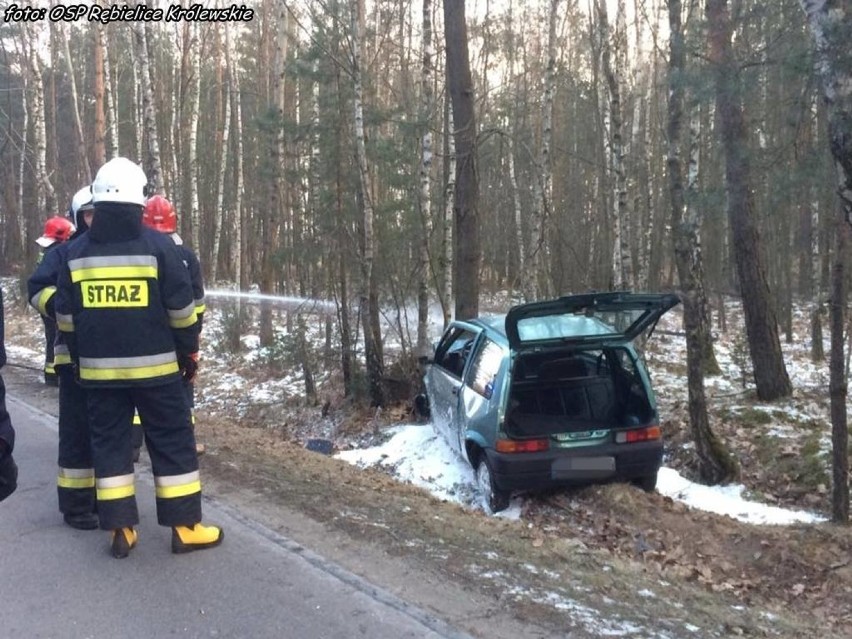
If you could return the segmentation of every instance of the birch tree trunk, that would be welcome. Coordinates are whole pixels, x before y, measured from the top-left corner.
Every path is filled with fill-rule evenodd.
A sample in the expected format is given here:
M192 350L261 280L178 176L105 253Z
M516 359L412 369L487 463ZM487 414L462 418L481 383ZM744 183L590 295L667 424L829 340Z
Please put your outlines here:
M816 66L822 85L822 91L828 118L829 144L836 168L837 190L841 206L841 215L836 224L830 303L831 342L829 391L832 428L832 520L838 523L849 523L849 439L846 401L847 395L847 381L844 360L844 334L846 293L845 262L849 226L852 222L852 65L852 57L848 45L852 30L852 9L847 2L839 3L826 0L801 0L813 42Z
M825 358L823 339L823 329L822 325L824 313L820 272L820 212L821 204L818 189L815 184L811 190L809 221L809 252L804 261L802 270L811 272L807 284L809 288L812 302L811 317L811 359L815 362L822 362ZM815 142L819 140L819 114L818 97L814 96L809 112L811 123L812 137Z
M374 260L375 240L373 232L374 213L365 144L363 106L363 91L361 61L361 20L359 0L350 0L351 24L352 72L354 87L354 124L355 148L359 180L359 201L363 222L363 235L362 240L360 301L366 363L370 397L372 406L384 406L385 396L383 386L383 365L376 341L376 333L371 321L373 315L371 290L374 276Z
M432 226L431 195L431 178L433 154L432 119L434 104L432 89L432 68L434 52L432 40L432 0L422 0L422 40L421 44L422 56L421 83L421 125L423 130L421 140L420 185L420 227L421 233L419 251L417 348L418 355L427 355L429 348L428 322L429 316L429 278L431 273L430 264L429 242Z
M103 25L96 22L92 28L94 39L94 121L94 134L93 157L96 168L102 166L106 160L106 128L107 108L105 104L105 97L106 89L103 38Z
M735 478L736 466L733 458L713 432L709 420L704 385L703 350L708 323L706 317L702 317L703 277L702 261L698 237L698 223L696 207L691 207L691 213L684 219L684 196L680 147L683 116L685 58L680 0L668 0L670 39L668 120L667 126L668 144L667 161L675 258L681 286L681 299L684 305L684 321L687 345L687 370L690 425L702 480L710 484L717 484Z
M53 187L47 172L46 117L42 65L35 43L36 37L30 37L28 42L31 79L33 130L33 141L35 157L35 172L36 211L40 217L56 210L56 199ZM23 246L25 253L29 251L26 242Z
M103 26L99 24L96 28L96 45L101 51L103 70L105 121L105 151L108 160L117 157L119 150L119 139L118 120L117 97L114 92L113 87L107 35Z
M192 94L190 98L190 108L186 149L187 172L186 176L189 192L190 234L192 245L196 251L200 251L200 227L201 223L198 190L198 156L197 143L201 94L201 42L198 25L190 23L188 27L191 35L191 70Z
M28 151L26 130L28 130L30 109L28 104L29 100L29 93L28 89L32 82L29 77L29 73L24 72L21 79L22 85L21 105L22 113L22 125L20 139L20 151L18 171L17 194L17 205L16 216L18 228L21 254L26 256L28 247L27 236L27 221L24 211L24 180L26 172Z
M64 27L60 25L55 25L59 32L70 85L71 95L71 110L74 122L77 148L78 176L80 182L91 183L92 177L87 155L86 142L80 115L78 92L74 64L71 58L67 33Z
M748 136L742 104L740 71L734 57L731 43L732 29L727 0L707 0L705 9L708 22L709 57L716 81L716 98L722 147L725 155L726 185L728 200L728 213L734 245L734 255L743 303L746 328L758 397L765 402L791 396L792 388L782 356L777 322L766 277L757 225L754 218L754 199L751 186L750 161L747 140Z
M128 48L131 58L132 82L132 111L134 130L134 150L136 160L141 162L143 153L143 145L144 141L143 128L143 112L142 101L140 97L139 53L136 51L135 38L136 26L126 31L129 39Z
M514 282L525 297L528 289L527 254L523 231L521 202L517 179L515 149L515 138L517 134L517 129L515 125L517 110L517 96L512 101L513 109L506 123L507 134L507 156L508 172L512 194L514 233L516 239L517 255L517 275ZM509 0L507 21L509 43L506 54L508 66L506 84L514 94L517 90L515 80L515 41L512 0Z
M231 120L231 86L229 80L231 76L229 47L230 49L230 37L228 28L224 28L225 48L225 89L224 112L221 133L221 156L218 171L216 204L215 213L215 228L211 254L212 258L210 268L211 278L214 282L218 277L218 267L221 259L220 252L222 232L224 221L224 201L225 179L228 155Z
M133 26L138 52L139 75L141 79L145 139L147 143L147 152L144 163L149 184L155 193L162 194L164 190L160 156L156 108L154 97L153 80L148 52L148 38L150 30L150 23L145 22Z
M454 223L453 208L455 199L457 160L455 144L453 116L449 96L445 96L444 139L445 175L444 202L444 209L442 217L442 251L440 261L440 279L442 284L441 301L443 311L444 329L453 318L455 306L453 281L454 239L453 227Z
M537 299L547 288L545 243L548 219L550 214L552 198L552 164L551 151L553 120L553 106L556 78L555 70L556 64L556 25L559 0L551 0L548 18L548 30L547 55L542 105L541 132L537 182L535 187L536 205L533 214L531 233L531 245L529 250L531 275L526 279L528 288L524 295L527 300Z
M603 0L598 0L597 11L601 29L602 63L610 98L609 111L611 122L611 141L609 161L614 179L613 190L613 211L612 215L614 236L613 251L613 283L615 289L632 288L632 275L627 204L626 177L624 166L622 103L621 98L622 84L618 62L620 55L620 38L618 32L611 38L606 5ZM616 64L612 63L613 54L616 59Z
M243 257L243 235L242 230L244 225L242 204L244 184L243 165L243 137L242 112L240 94L239 74L235 66L233 47L233 42L226 28L226 60L229 71L228 79L232 104L231 108L233 112L235 132L234 139L235 148L234 153L234 170L235 180L232 209L233 213L233 234L231 238L231 270L235 282L240 289L244 288L242 263Z
M451 99L457 160L454 206L454 230L455 318L462 319L476 317L479 313L479 293L481 250L481 243L478 204L478 178L476 166L476 121L474 107L474 90L470 68L464 0L444 0L444 20L447 66L448 89Z
M715 355L712 336L712 321L709 301L707 295L706 279L703 263L703 251L701 241L701 225L698 208L699 188L698 184L701 153L701 121L699 103L695 100L690 98L689 143L689 156L687 173L686 228L689 233L694 235L694 247L696 258L694 262L695 299L698 307L698 320L700 324L700 333L703 371L707 375L717 375L722 372ZM694 7L697 0L691 0ZM673 226L674 232L678 226Z

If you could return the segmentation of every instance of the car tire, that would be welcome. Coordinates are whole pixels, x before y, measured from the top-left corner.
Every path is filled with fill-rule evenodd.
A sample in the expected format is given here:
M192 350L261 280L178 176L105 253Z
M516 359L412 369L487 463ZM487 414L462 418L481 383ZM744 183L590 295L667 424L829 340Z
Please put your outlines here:
M476 470L477 490L484 510L489 514L493 514L505 510L509 505L511 492L499 489L494 483L493 474L491 467L484 452L480 457Z
M633 484L644 491L644 492L651 493L655 491L658 477L658 473L654 472L653 474L641 477L635 478L632 481Z
M414 412L417 417L429 420L431 416L429 397L424 394L418 394L414 400Z

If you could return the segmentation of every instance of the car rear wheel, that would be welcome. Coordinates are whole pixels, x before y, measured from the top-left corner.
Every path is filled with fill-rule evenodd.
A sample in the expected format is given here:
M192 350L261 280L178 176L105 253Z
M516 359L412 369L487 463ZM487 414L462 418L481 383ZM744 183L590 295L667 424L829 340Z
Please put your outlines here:
M476 471L477 487L481 502L484 509L487 513L492 514L505 510L508 506L510 501L510 495L509 491L501 490L494 484L493 475L490 465L487 458L484 453L480 457Z
M658 477L658 473L654 472L653 474L633 479L631 483L646 492L650 493L655 491Z

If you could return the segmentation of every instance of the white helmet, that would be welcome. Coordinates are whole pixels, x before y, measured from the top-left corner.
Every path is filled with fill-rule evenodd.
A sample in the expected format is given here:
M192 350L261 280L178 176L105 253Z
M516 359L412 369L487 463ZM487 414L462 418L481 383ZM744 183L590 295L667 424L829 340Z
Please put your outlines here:
M141 167L127 158L118 157L109 161L100 168L91 187L93 203L104 202L128 203L144 206L146 201L147 179L145 174Z
M79 190L73 197L71 203L71 211L75 217L82 212L93 209L92 194L91 186L86 186Z

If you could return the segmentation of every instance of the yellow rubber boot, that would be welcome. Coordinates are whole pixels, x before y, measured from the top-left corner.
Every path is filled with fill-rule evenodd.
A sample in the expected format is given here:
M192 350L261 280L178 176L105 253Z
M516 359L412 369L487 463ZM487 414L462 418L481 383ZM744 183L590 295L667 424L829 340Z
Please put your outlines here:
M132 548L134 548L138 540L137 532L132 528L121 528L112 531L111 546L111 553L116 558L124 558L128 556Z
M190 552L197 550L218 546L222 541L224 537L224 532L219 526L206 526L200 523L198 523L191 527L185 526L173 527L172 542L172 552L178 554Z

